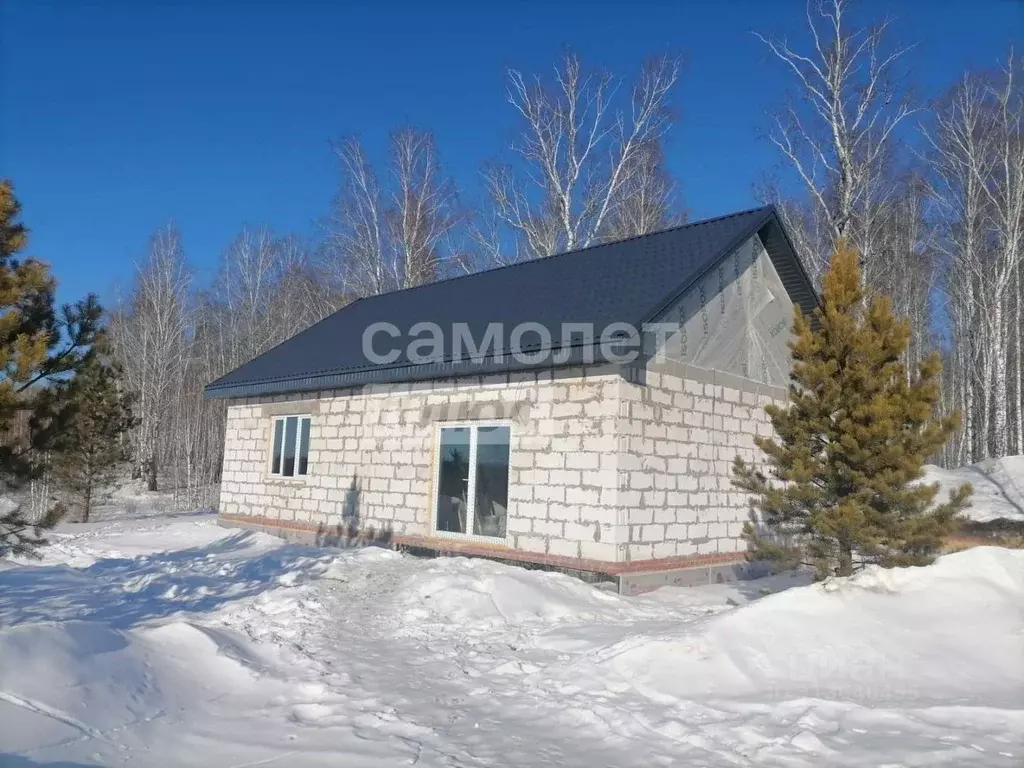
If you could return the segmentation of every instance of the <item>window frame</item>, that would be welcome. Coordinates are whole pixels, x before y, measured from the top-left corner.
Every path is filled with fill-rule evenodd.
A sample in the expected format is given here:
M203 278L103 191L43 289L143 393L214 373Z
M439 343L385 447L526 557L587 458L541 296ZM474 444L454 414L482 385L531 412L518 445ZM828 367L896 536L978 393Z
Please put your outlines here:
M288 413L272 416L269 435L269 453L267 469L267 474L270 479L289 481L304 481L310 474L309 458L312 426L312 415L308 413ZM289 475L283 474L286 451L285 439L287 435L287 419L296 419L295 439L292 446L294 450L294 459L293 473ZM306 435L307 448L306 455L306 469L304 473L298 473L300 462L304 420L307 424ZM282 440L279 471L274 470L277 426L282 423Z
M509 432L508 489L511 498L513 435L515 427L511 420L496 419L484 421L464 421L436 422L435 427L432 474L432 490L430 498L430 528L432 536L463 541L468 541L499 546L507 546L509 541L509 523L512 505L511 499L507 499L505 533L503 537L473 534L476 510L476 492L478 429L492 427L507 427ZM443 429L468 428L470 432L469 475L467 489L466 533L437 529L438 518L437 509L440 490L441 444Z

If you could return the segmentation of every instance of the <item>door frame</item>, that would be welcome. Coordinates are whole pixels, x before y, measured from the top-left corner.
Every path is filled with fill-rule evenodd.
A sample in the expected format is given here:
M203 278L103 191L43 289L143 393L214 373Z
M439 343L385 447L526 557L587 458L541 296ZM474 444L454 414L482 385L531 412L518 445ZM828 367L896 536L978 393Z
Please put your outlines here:
M512 457L514 428L513 421L506 419L435 422L434 449L434 465L432 469L433 491L430 501L431 535L449 539L502 545L508 543L508 525L511 514L511 502L507 498L505 537L472 534L475 521L478 431L482 427L505 427L509 429L508 487L511 492L512 478ZM437 507L440 494L440 471L443 456L441 442L443 429L468 428L470 437L469 464L469 476L467 480L467 512L465 533L440 530L437 527L438 520Z

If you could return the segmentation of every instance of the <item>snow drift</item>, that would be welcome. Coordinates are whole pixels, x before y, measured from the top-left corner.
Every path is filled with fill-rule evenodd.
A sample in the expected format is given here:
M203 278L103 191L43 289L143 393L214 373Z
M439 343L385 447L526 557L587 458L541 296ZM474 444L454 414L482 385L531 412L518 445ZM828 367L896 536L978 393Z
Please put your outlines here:
M445 558L439 560L423 574L419 574L405 583L398 593L398 602L405 610L404 621L415 624L427 621L441 624L487 626L503 625L514 626L534 621L592 620L600 617L609 618L626 607L623 599L567 575L511 567L481 559Z
M419 559L380 549L335 552L291 546L273 538L218 528L212 518L182 517L65 526L41 563L0 569L0 765L284 765L302 768L337 765L542 766L770 765L797 768L888 765L1017 766L1024 750L1024 552L985 547L951 555L926 568L869 569L853 578L809 586L787 576L746 583L662 590L637 598L624 598L566 576L465 558Z
M967 518L976 522L985 523L1001 519L1024 522L1024 456L1010 456L985 461L955 469L946 469L931 465L926 466L926 473L923 482L940 484L939 500L947 498L949 493L965 483L972 484L971 506L965 513Z
M142 630L123 632L95 622L71 621L59 624L30 624L0 631L0 696L2 749L16 752L46 744L84 739L110 744L114 732L171 715L183 715L230 689L242 696L258 684L242 662L220 653L217 643L207 632L182 621Z
M647 692L663 698L741 698L757 700L804 697L917 707L944 704L1024 708L1024 551L982 547L943 557L931 567L885 570L874 565L853 577L788 590L709 619L695 631L688 627L638 645L632 642L610 657L609 667Z

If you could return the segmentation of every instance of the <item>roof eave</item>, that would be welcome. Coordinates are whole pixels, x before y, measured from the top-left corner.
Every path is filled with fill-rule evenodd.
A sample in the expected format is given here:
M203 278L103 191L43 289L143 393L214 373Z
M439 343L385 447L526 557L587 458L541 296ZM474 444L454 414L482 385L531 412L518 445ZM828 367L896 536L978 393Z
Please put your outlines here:
M214 382L204 388L205 397L211 399L228 399L312 392L359 387L369 385L447 379L507 373L539 372L580 366L617 365L618 361L604 358L599 344L556 348L545 353L543 362L536 363L522 362L507 355L503 358L490 357L482 359L438 362L320 373L269 381L253 381L222 385Z

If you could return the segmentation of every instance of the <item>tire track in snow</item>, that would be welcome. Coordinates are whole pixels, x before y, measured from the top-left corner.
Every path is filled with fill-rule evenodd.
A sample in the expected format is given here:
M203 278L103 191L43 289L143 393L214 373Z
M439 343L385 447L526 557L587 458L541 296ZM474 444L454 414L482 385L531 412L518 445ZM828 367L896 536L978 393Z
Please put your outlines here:
M91 727L62 711L40 702L18 696L6 691L0 690L0 700L22 709L56 720L75 729L85 736L107 742L112 743L102 731Z

